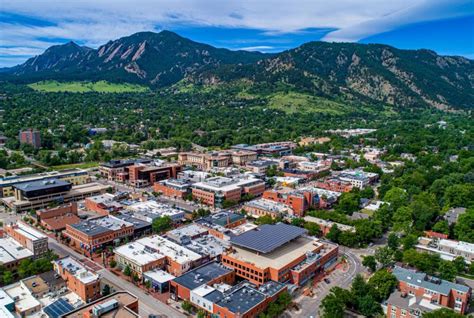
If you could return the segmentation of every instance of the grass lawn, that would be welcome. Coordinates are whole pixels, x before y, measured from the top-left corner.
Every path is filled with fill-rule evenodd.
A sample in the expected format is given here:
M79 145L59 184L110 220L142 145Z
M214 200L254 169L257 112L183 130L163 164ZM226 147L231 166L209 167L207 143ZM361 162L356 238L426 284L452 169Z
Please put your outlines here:
M301 93L293 92L279 92L269 96L269 102L268 106L273 109L281 110L287 113L306 112L314 112L329 113L337 115L338 114L343 114L347 111L349 107L343 104L332 101L319 97Z
M54 170L62 170L75 168L84 169L90 168L97 167L99 166L99 162L85 162L87 163L68 164L60 165L50 167Z
M149 91L149 88L144 86L134 84L124 83L111 83L106 81L90 82L81 82L77 81L69 82L47 81L41 81L36 83L30 84L28 86L33 89L37 91L46 92L64 92L81 93L94 92L109 93L144 92Z

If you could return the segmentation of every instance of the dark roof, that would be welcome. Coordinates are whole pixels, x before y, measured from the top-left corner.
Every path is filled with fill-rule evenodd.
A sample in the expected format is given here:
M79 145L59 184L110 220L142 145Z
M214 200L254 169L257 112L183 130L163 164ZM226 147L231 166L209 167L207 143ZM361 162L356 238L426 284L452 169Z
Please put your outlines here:
M458 284L453 283L446 280L442 280L436 277L430 276L425 273L419 272L413 270L407 269L401 267L395 266L392 272L397 279L404 282L434 291L444 295L448 295L452 290L454 290L466 293L469 291L469 287L464 285Z
M152 161L149 159L130 159L126 160L111 160L100 165L102 166L110 168L115 168L128 166L133 165L138 163L142 163L144 164L149 163Z
M80 231L90 236L92 236L96 235L110 231L108 228L102 226L90 221L91 220L86 220L76 224L72 224L71 226L79 231Z
M226 308L233 313L238 313L243 315L253 308L260 304L266 299L266 295L262 293L257 290L251 285L246 283L236 286L229 291L225 292L223 298L216 302L217 305L221 307Z
M212 280L232 272L233 271L215 262L211 262L204 265L194 269L172 280L180 285L192 290L202 285L207 283Z
M74 307L68 302L65 299L61 298L56 301L45 307L43 310L50 318L57 318L74 310Z
M133 224L135 230L139 230L144 228L151 227L151 223L140 219L136 218L124 213L115 215L119 219L129 222Z
M214 224L216 225L225 226L229 223L227 222L233 223L237 221L245 218L245 216L241 214L238 214L230 212L217 212L219 213L212 214L208 216L203 218L202 220L208 223Z
M53 270L47 272L39 274L40 278L44 280L42 281L45 281L47 285L51 287L52 286L65 285L65 281L63 280L59 274L58 274Z
M296 226L289 225L282 223L278 223L274 225L268 224L262 225L255 229L246 232L238 236L232 237L230 240L232 244L241 247L263 253L269 253L292 240L297 238L306 233L306 230Z
M32 191L41 190L59 187L64 186L71 185L71 183L63 180L57 179L48 179L46 180L41 180L23 183L19 184L15 184L14 187L22 191Z

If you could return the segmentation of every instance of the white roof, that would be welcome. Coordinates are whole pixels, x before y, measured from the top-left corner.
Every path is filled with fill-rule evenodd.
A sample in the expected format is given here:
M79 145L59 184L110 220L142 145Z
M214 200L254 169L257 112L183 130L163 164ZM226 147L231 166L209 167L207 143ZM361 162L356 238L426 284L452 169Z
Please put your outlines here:
M160 283L164 283L172 280L176 277L163 270L159 269L151 271L149 271L145 272L144 275L149 278L155 281Z
M8 237L6 238L0 238L0 264L4 264L23 259L28 258L33 256L33 252L25 248L12 238Z
M183 212L166 204L160 203L153 200L148 200L150 201L137 202L127 207L127 209L137 213L147 213L154 214L162 216L171 216L184 213Z
M282 203L267 199L258 199L250 201L245 204L247 206L253 207L265 210L270 212L274 212L281 213L289 212L292 210L288 206Z
M249 175L245 175L240 178L215 177L206 180L202 182L194 183L193 187L204 189L217 192L220 191L228 192L229 191L235 190L258 181L263 182L262 180L253 177Z
M208 284L204 284L192 290L192 293L197 295L201 297L203 297L216 290L216 289L212 287L207 285Z
M445 239L440 239L439 241L439 245L446 246L460 251L464 251L470 253L474 253L474 244L472 243L465 242L461 241L457 241Z
M176 262L182 264L199 260L202 256L180 245L162 237L157 235L152 236L143 238L133 242L154 249L161 254L172 259Z
M31 227L21 222L17 222L18 228L14 230L26 237L27 237L32 240L37 240L47 238L47 236L46 235Z
M128 259L141 266L143 266L152 262L156 261L165 257L164 255L157 252L154 252L148 249L143 245L137 242L132 242L121 246L115 249L114 253L124 257Z
M20 311L25 311L29 309L34 308L41 305L40 303L22 283L16 283L11 285L4 287L5 292L12 298L15 299L15 307Z
M382 201L376 201L371 203L364 208L371 211L375 211L379 209L383 204L387 204L390 205L390 203Z
M56 264L60 264L63 268L79 279L82 283L87 284L99 280L99 275L96 274L90 271L83 265L70 256L54 261Z

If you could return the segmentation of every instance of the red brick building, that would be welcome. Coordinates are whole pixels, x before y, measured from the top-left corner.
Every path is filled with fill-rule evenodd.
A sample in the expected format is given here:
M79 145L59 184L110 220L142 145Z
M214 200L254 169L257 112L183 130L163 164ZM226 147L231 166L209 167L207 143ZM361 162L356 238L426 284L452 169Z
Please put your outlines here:
M353 188L352 184L349 182L343 181L336 178L330 178L322 181L318 181L315 183L315 187L337 192L350 192Z
M183 199L186 195L190 193L191 189L191 183L181 179L169 179L156 182L153 186L153 190L156 192L161 193L165 196L173 198L178 198Z
M78 215L77 202L72 202L70 203L53 208L45 209L38 210L36 213L38 220L42 226L46 228L51 231L61 231L65 229L67 224L75 224L81 221Z
M29 144L31 145L35 148L40 148L41 146L40 132L38 130L30 129L26 129L28 130L20 131L19 136L19 140L21 144Z
M396 294L397 292L390 297L387 302L387 317L392 318L411 317L415 317L411 310L424 312L446 307L451 309L458 313L463 314L465 313L469 304L471 296L471 288L464 285L454 283L431 276L424 273L396 266L393 270L393 273L399 282L398 291L400 295ZM408 302L401 300L404 297L409 299Z

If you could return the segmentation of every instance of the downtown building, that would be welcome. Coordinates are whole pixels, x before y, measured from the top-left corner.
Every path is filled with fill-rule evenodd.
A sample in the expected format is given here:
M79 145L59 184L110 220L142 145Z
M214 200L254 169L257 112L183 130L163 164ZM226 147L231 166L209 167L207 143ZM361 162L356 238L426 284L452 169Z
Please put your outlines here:
M4 228L5 233L12 238L22 246L27 249L33 252L33 257L38 258L42 257L47 254L49 250L48 245L48 237L44 234L37 230L27 225L21 221L16 222L18 223L13 223L7 224Z

